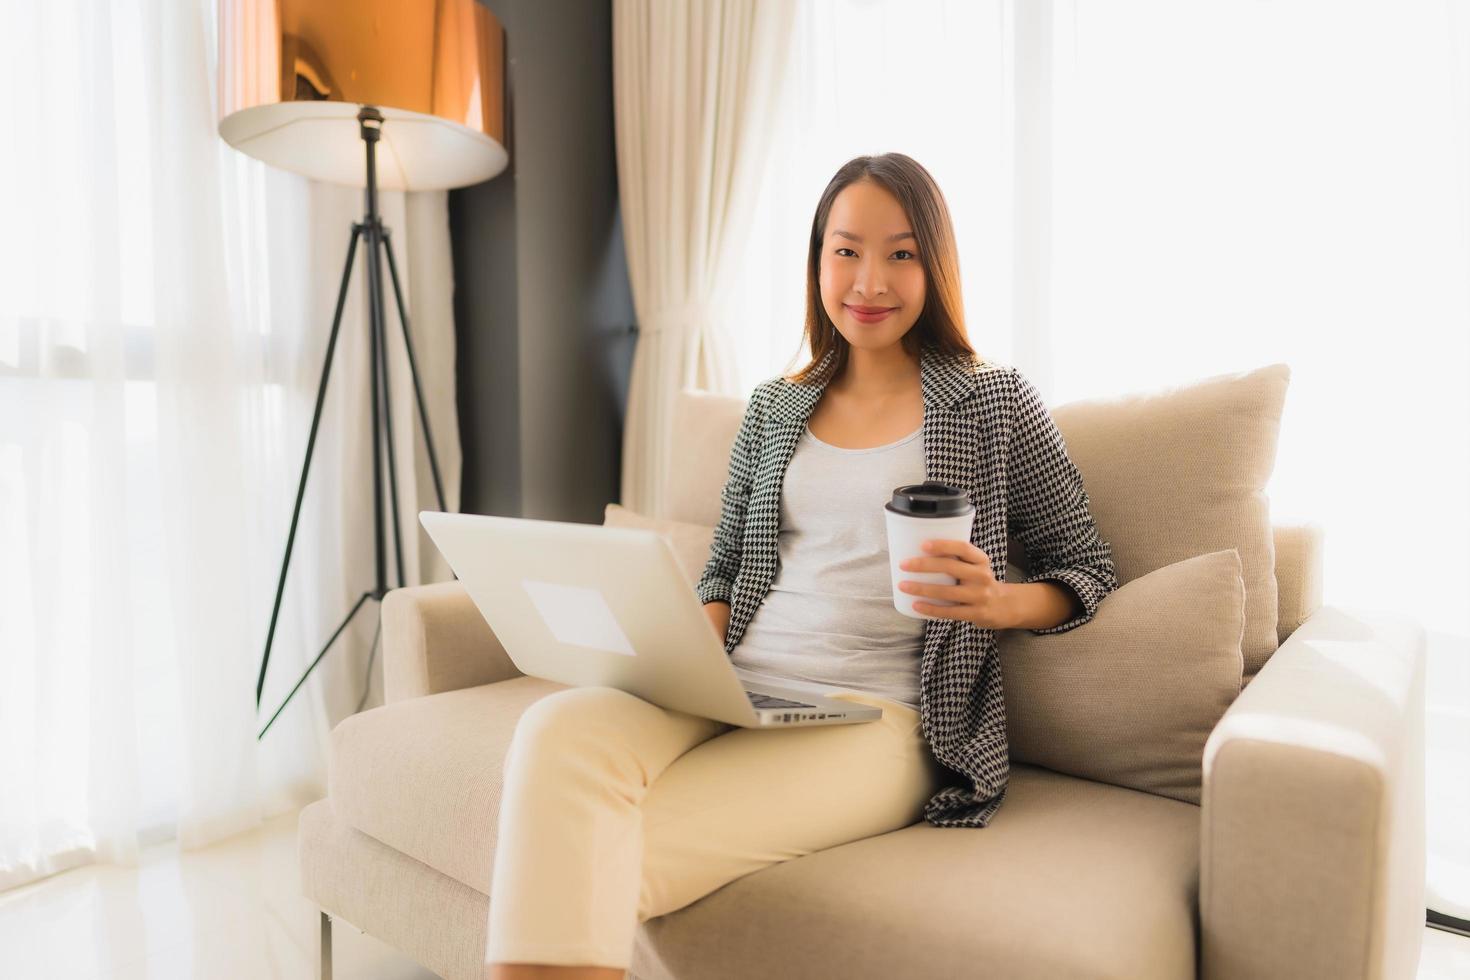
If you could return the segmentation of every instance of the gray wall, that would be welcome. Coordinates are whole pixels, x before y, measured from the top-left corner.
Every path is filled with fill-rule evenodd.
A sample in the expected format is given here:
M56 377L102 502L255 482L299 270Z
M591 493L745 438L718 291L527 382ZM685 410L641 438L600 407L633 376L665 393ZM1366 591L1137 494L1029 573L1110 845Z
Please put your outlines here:
M463 512L601 524L604 504L619 500L620 449L634 341L634 314L624 255L617 191L612 89L611 12L609 0L481 0L501 20L506 41L508 169L493 180L449 194L449 209L454 257L458 403L464 456L462 499Z

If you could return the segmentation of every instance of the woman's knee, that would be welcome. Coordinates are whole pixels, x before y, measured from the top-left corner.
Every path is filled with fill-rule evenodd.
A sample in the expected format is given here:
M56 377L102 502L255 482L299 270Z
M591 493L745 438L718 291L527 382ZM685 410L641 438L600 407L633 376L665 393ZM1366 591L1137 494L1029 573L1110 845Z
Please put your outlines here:
M634 695L616 688L597 686L568 687L541 698L526 709L518 720L511 744L511 754L539 771L565 764L582 765L599 759L625 741L620 735L628 732L651 706Z
M542 697L525 709L517 723L517 733L524 732L539 736L564 731L579 732L602 724L618 715L634 710L634 702L641 702L636 696L616 688L601 686L578 686L563 689Z

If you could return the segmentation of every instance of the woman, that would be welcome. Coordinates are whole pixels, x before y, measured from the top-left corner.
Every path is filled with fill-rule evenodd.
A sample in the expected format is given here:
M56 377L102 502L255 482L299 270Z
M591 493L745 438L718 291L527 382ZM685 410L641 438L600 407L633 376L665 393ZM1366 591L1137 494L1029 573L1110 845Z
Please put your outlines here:
M1085 624L1117 582L1109 546L1098 538L1082 479L1036 389L1019 371L980 359L966 341L953 232L944 198L925 168L897 153L853 159L837 172L818 203L809 244L806 337L812 361L796 374L757 385L734 442L712 553L696 589L733 662L759 672L843 686L841 697L884 708L879 723L760 731L668 711L612 688L572 688L540 700L521 717L508 758L490 906L488 976L622 977L638 923L683 907L735 879L778 862L925 821L941 827L985 827L1004 799L1009 758L995 632L1006 628L1058 633ZM939 541L903 568L952 575L955 586L903 582L925 620L910 619L893 608L883 509L894 487L927 480L968 489L977 512L968 542ZM1004 582L1009 533L1022 541L1032 573L1025 583Z

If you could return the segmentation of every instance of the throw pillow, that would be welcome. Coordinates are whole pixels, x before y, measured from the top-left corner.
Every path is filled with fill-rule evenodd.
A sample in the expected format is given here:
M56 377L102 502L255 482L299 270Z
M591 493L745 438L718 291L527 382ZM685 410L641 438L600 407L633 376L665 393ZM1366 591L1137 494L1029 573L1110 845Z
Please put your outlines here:
M1104 598L1087 627L1058 634L1037 635L1026 630L1004 630L996 634L1005 696L1010 758L1059 772L1198 804L1201 798L1203 749L1208 736L1241 689L1243 662L1241 649L1247 594L1238 553L1232 548L1186 559L1135 578Z

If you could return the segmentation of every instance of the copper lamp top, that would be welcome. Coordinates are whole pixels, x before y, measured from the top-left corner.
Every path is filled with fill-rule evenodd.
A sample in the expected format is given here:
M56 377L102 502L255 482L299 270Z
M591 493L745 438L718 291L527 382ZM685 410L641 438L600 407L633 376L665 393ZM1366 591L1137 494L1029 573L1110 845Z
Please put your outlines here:
M498 19L476 0L219 0L219 133L230 145L270 164L320 180L356 186L365 184L364 159L356 115L361 105L375 106L385 118L378 150L378 183L381 189L423 190L465 186L497 175L508 165L504 127L504 35Z

